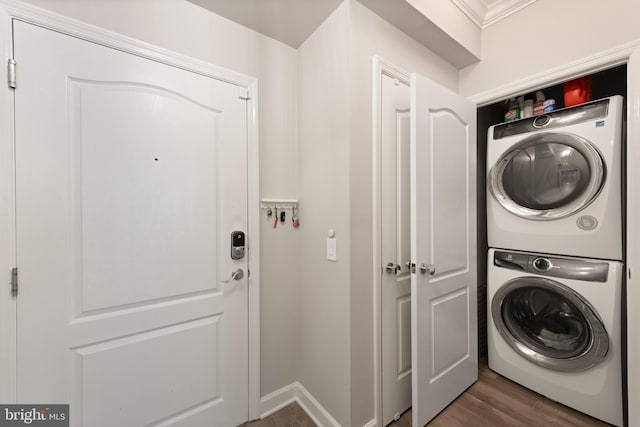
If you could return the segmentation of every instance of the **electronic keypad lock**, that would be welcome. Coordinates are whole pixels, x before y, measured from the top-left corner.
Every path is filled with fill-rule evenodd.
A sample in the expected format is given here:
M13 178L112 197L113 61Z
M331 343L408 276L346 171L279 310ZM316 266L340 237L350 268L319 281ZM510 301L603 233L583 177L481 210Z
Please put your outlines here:
M231 258L235 260L242 259L245 255L245 233L241 231L233 231L231 234Z

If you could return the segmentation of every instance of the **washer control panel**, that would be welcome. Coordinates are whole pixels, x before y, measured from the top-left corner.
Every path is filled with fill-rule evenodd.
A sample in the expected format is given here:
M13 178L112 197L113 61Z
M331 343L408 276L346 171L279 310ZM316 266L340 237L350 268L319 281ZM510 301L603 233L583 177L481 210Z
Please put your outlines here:
M498 267L545 276L585 281L600 282L606 282L608 276L609 264L605 262L575 258L551 256L529 253L495 250L493 264Z
M540 257L534 259L532 264L534 269L537 271L541 272L545 272L553 268L553 264L551 262L548 258Z

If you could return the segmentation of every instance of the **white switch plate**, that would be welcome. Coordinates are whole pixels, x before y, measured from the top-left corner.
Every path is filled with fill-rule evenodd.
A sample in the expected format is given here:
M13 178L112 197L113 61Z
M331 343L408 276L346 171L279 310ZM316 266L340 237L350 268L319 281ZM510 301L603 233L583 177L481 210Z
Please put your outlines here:
M335 238L327 238L327 260L336 262L337 260L336 247L337 247Z

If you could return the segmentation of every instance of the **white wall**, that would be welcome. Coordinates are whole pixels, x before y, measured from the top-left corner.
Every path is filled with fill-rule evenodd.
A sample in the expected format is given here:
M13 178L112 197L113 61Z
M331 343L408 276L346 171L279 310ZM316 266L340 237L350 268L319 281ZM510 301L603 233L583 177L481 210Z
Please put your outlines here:
M637 21L640 14L640 3L636 0L615 0L604 3L593 0L538 0L538 1L503 20L483 30L481 40L482 61L460 71L460 94L467 96L473 96L505 85L509 83L523 81L530 77L618 46L640 38L640 26Z
M300 212L303 223L300 229L299 256L299 282L300 294L298 323L300 328L296 351L298 380L341 425L350 426L350 392L349 274L350 257L349 246L349 106L350 99L348 73L347 7L343 2L298 49L298 95L299 175ZM328 229L334 229L337 242L337 263L326 260L326 241Z
M84 0L27 0L27 2L76 19L258 78L259 90L260 186L261 197L297 198L296 120L296 92L297 54L296 50L218 16L184 0L146 0L124 1ZM261 234L261 396L296 381L295 368L296 351L294 344L296 324L291 319L299 296L296 277L293 273L297 260L297 235L290 225L273 230L263 218Z
M432 0L405 0L421 13L470 52L477 57L481 57L481 31L452 1Z

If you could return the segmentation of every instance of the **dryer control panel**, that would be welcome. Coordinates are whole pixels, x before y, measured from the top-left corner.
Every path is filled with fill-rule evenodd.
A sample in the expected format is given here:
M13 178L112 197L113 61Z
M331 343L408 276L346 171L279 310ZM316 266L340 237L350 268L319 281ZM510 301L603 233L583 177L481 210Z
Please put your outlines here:
M493 139L497 140L505 137L527 133L542 129L551 129L559 127L565 127L569 125L597 119L606 118L608 114L610 100L606 98L574 107L562 109L546 114L497 125L493 125Z

